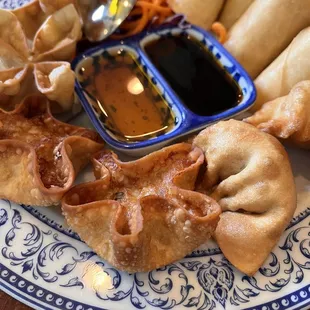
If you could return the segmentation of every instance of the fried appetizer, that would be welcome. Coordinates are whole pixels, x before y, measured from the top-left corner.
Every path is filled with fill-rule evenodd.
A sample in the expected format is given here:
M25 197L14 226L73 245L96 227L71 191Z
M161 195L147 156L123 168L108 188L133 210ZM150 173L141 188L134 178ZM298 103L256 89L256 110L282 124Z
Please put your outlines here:
M77 12L73 4L64 5L68 3L68 0L62 0L49 3L51 1L34 1L27 5L13 11L3 10L0 9L0 100L2 108L6 107L8 111L15 108L15 104L19 102L27 95L35 93L41 93L47 96L51 100L57 103L59 111L69 110L73 104L74 86L74 74L68 62L54 62L54 60L71 60L75 53L76 43L81 37L81 23ZM41 7L41 5L52 14L48 15ZM37 63L43 61L43 63Z
M61 62L43 62L35 64L29 64L21 68L16 68L0 71L0 108L3 110L10 111L15 109L28 94L33 94L40 93L44 95L53 102L51 107L53 112L60 112L65 110L69 110L72 105L75 76L68 62Z
M255 0L248 9L234 25L229 32L228 39L225 45L226 49L242 64L252 78L256 78L289 44L298 33L310 24L310 0L263 0Z
M295 85L287 96L280 97L265 104L253 115L245 120L246 122L255 126L260 130L268 133L280 139L286 139L292 143L301 147L306 148L310 148L310 80L306 81L303 81Z
M260 131L252 125L237 120L229 120L220 122L202 131L195 139L193 143L204 151L207 164L207 169L199 190L209 195L218 202L222 209L222 213L214 235L218 244L226 258L239 270L249 275L253 275L264 262L276 244L292 217L296 207L296 194L294 181L288 157L280 142L273 137Z
M310 79L310 26L299 33L296 37L290 44L255 80L255 84L257 91L257 98L253 110L258 110L263 104L279 97L287 95L294 86L299 82Z
M136 161L124 163L118 160L115 154L107 151L98 153L93 160L95 174L97 181L75 186L65 195L62 201L63 213L70 227L76 231L79 235L96 253L118 269L133 272L148 271L166 265L182 258L207 241L214 231L219 218L220 207L214 200L203 194L193 191L200 168L204 161L203 153L198 148L192 149L191 145L183 143L162 149Z
M226 0L222 11L219 20L219 22L223 24L226 28L227 29L231 28L235 22L239 19L251 4L254 0Z
M10 43L19 47L19 52L22 47L22 53L29 61L64 60L70 61L74 56L77 42L82 36L81 23L79 15L74 5L74 1L63 0L59 1L41 1L35 0L26 5L12 11L0 10L0 20L6 27L2 29L1 33L7 33ZM20 40L11 35L13 31L19 34ZM10 21L7 20L9 17Z
M223 5L224 0L215 0L217 1L211 0L167 0L168 4L172 9L175 13L184 15L187 21L202 28L206 29L210 29L212 24L217 18Z
M50 112L47 100L43 97L27 97L23 103L15 110L11 112L0 111L0 197L19 203L37 206L47 206L58 204L63 195L72 186L77 174L87 163L92 155L102 148L98 134L90 130L63 123L53 118Z

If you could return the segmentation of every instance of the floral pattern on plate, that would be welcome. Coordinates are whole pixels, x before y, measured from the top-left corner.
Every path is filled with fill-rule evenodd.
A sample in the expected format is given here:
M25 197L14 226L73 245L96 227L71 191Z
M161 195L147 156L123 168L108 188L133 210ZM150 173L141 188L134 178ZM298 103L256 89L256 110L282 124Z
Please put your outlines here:
M30 0L0 0L0 8L9 9L14 9L26 4L32 1Z
M310 208L305 209L294 218L283 236L279 245L270 256L266 263L254 277L248 277L241 274L232 267L213 243L194 252L182 261L151 272L132 275L120 272L104 262L73 234L63 227L52 222L48 218L29 206L19 206L3 200L0 205L0 242L2 246L0 264L0 282L6 289L7 285L15 287L13 294L17 293L29 295L35 298L44 309L45 304L52 305L61 309L119 309L120 306L142 309L147 308L172 309L177 308L222 309L244 308L257 304L262 299L271 301L250 309L287 309L310 300L310 264L309 239L310 229L309 222ZM295 290L288 294L281 293L291 286ZM282 297L274 300L273 295ZM84 304L85 299L91 304Z
M130 275L118 271L104 262L81 241L76 234L66 227L58 209L35 209L29 206L21 206L0 200L0 288L20 300L37 309L74 309L79 310L120 309L196 309L204 310L215 309L250 309L254 310L285 309L308 309L310 304L310 172L307 162L309 157L309 151L289 150L299 194L299 205L294 218L283 235L278 245L270 255L265 264L254 277L246 277L229 264L215 243L211 242L197 250L181 261L149 273ZM0 0L0 7L12 9L31 1L27 0ZM79 123L88 124L85 114Z

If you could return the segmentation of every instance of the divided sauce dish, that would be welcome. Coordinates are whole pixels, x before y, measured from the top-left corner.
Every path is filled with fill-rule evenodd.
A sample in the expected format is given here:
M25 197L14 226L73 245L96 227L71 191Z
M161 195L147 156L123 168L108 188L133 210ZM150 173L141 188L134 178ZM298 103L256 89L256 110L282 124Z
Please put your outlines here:
M76 74L76 81L75 90L78 97L96 129L105 141L114 148L125 153L138 156L160 148L175 139L189 134L221 120L233 117L249 109L254 103L256 96L255 87L251 79L242 67L210 33L192 25L184 28L169 25L149 31L122 41L109 41L102 44L81 54L73 61L72 66ZM170 73L164 72L155 64L147 50L149 45L158 42L163 45L170 38L186 38L192 40L194 45L209 57L212 66L217 66L219 72L226 80L230 80L238 92L238 101L230 107L215 112L199 114L188 106L171 81L167 77ZM113 118L113 113L118 110L110 104L111 96L105 98L105 92L102 80L96 80L96 76L104 70L109 70L109 60L114 64L111 68L120 60L116 57L120 57L121 61L134 70L137 75L128 82L136 81L136 85L128 83L127 88L134 95L140 95L144 90L149 92L144 98L156 98L155 103L159 111L164 111L165 122L161 126L152 128L148 133L139 135L125 134L121 138L118 133L109 126L109 118ZM121 127L123 121L130 121L130 116L123 110L123 114L119 116L118 121ZM102 89L101 98L107 102L102 103L96 96L98 89ZM207 100L209 91L212 92L213 86L208 90L208 81L206 81L205 94ZM127 103L118 99L118 108L122 109ZM90 67L88 76L85 77L85 70L86 66ZM106 75L104 79L109 80L109 71L104 71ZM216 106L218 102L208 101L208 104ZM118 76L124 76L123 83L126 79L124 70L124 75L118 72ZM150 124L148 117L144 116L146 124ZM195 60L200 67L200 58ZM128 88L131 84L132 91ZM162 45L158 45L159 51ZM106 111L105 105L109 106ZM111 88L110 84L105 86ZM182 74L182 67L179 72Z

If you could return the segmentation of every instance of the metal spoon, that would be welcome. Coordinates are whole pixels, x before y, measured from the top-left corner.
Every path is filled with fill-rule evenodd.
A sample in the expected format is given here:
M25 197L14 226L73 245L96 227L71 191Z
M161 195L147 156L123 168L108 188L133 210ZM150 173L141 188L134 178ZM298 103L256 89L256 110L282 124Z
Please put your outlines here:
M100 41L106 38L112 34L127 17L133 8L137 0L79 0L79 5L82 17L84 24L84 32L88 40L92 42Z

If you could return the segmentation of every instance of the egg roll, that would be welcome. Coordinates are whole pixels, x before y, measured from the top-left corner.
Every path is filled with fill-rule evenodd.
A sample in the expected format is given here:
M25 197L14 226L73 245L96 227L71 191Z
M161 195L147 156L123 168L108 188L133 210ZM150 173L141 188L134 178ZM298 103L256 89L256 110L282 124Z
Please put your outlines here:
M287 95L293 87L295 85L299 82L310 79L310 26L300 32L287 48L282 52L280 56L269 65L255 80L255 84L257 91L257 98L253 110L258 110L263 104L279 97Z
M226 0L226 2L220 15L219 22L221 22L226 28L227 29L231 28L233 25L242 15L248 8L252 3L255 0Z
M229 32L227 41L225 44L226 49L240 62L252 78L256 78L289 44L292 40L301 30L310 25L310 0L255 0L248 9L234 25Z
M167 0L168 4L175 13L179 14L183 14L186 18L187 21L202 28L206 29L210 29L212 24L217 18L219 14L224 3L224 0Z

